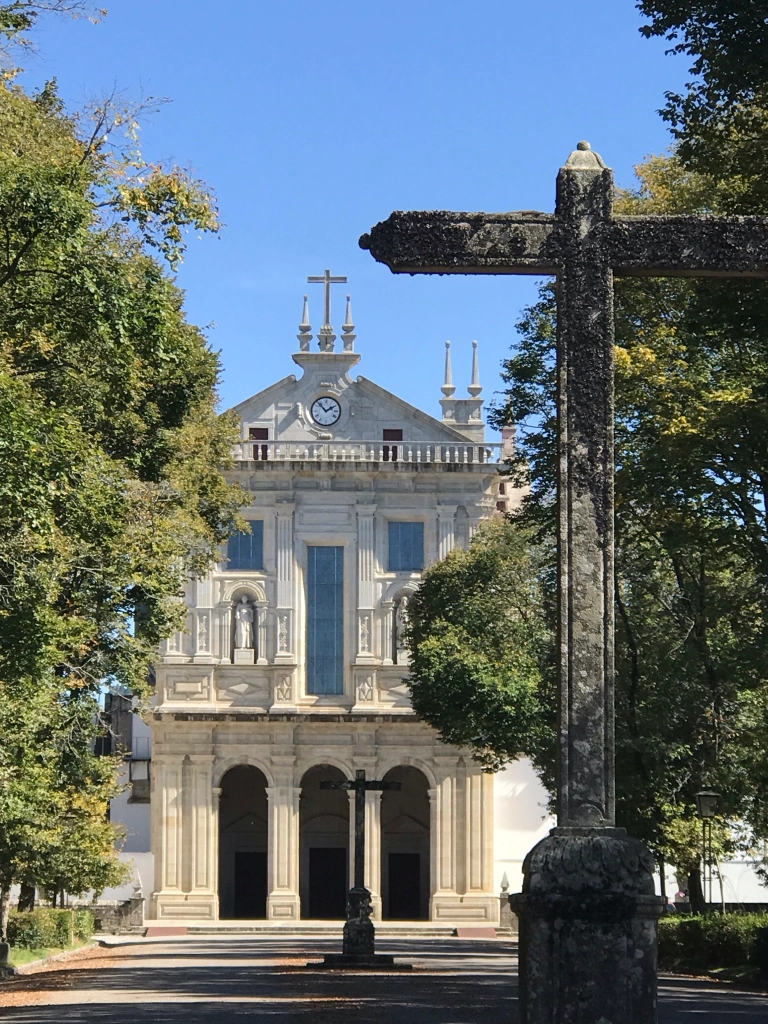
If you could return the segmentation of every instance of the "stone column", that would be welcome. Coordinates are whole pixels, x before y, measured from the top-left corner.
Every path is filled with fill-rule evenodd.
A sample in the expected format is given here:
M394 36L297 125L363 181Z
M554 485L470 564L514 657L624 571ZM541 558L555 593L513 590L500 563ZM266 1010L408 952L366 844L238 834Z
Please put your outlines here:
M214 919L218 917L218 905L215 867L218 830L214 828L214 816L212 777L213 754L190 754L185 760L184 769L185 807L184 820L184 875L186 898L185 914L202 919Z
M375 601L374 584L375 568L374 521L376 505L357 505L358 548L357 625L357 643L356 662L365 664L374 662L374 613Z
M366 829L365 866L365 886L371 893L371 901L373 909L373 920L381 920L382 912L381 881L381 809L382 791L369 790L366 794L366 809L365 825Z
M435 920L450 920L458 902L456 845L457 833L457 784L456 769L458 758L439 757L434 759L440 764L441 774L435 788L429 790L430 810L430 919Z
M299 872L299 802L301 789L293 785L292 778L280 777L280 784L267 788L269 811L268 844L268 886L267 917L271 920L289 920L298 921L300 917Z
M213 659L212 651L214 642L213 635L212 582L209 575L204 578L196 580L195 588L196 596L196 609L193 613L193 640L194 662L211 663Z
M440 504L437 509L438 517L438 560L444 559L453 549L455 545L455 516L457 505L444 505Z
M387 666L394 664L393 656L394 652L394 606L392 601L386 601L381 604L382 613L381 624L381 664Z
M525 859L523 892L510 900L520 920L520 1024L652 1024L656 1019L656 920L662 908L654 893L653 859L644 845L614 826L613 615L613 279L599 227L610 219L614 179L598 156L581 147L558 176L557 214L565 255L558 274L559 564L559 724L558 825Z
M151 832L155 869L154 890L151 897L150 907L151 917L158 918L169 916L165 911L182 898L182 776L183 756L154 754L152 762L152 798L151 809L152 819Z
M217 618L219 630L219 659L222 664L230 664L232 657L232 637L231 602L220 602L217 606Z
M275 664L286 663L292 664L295 660L294 608L293 582L294 578L294 556L293 527L294 505L290 503L279 503L276 510L276 562L277 578Z

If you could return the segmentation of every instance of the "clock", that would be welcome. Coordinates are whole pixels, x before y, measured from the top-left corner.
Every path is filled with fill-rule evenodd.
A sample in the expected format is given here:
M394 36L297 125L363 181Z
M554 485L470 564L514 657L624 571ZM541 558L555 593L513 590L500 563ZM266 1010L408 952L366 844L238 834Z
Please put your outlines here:
M337 422L341 414L341 409L339 404L333 397L321 397L313 402L310 410L312 417L317 424L323 426L329 426Z

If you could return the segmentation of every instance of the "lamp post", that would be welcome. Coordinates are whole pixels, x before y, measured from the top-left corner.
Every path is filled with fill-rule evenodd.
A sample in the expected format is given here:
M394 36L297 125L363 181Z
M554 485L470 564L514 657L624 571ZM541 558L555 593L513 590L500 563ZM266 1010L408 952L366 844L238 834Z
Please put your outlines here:
M718 804L721 794L712 790L701 790L695 796L698 813L702 822L702 854L703 860L702 883L702 893L706 904L712 904L712 865L713 861L712 846L712 821L716 814Z

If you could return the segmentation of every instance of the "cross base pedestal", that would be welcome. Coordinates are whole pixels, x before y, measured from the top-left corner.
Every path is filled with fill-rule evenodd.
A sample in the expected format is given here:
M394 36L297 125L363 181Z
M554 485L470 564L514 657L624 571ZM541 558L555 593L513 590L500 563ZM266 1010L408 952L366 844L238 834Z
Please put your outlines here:
M510 903L520 922L519 950L520 1024L656 1024L657 920L663 910L661 897L655 896L653 858L645 845L618 828L561 828L556 828L530 851L523 865L524 892L511 896Z
M412 964L395 963L394 956L385 954L343 954L327 954L322 962L306 965L310 967L344 969L387 970L412 970Z

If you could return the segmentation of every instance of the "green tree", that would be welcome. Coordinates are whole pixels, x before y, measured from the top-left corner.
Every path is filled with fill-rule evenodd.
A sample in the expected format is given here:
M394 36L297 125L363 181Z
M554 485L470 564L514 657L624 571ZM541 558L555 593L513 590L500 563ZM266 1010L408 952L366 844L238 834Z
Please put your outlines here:
M105 684L145 696L150 664L159 641L183 625L182 587L190 575L206 571L238 516L242 492L226 484L218 470L230 460L235 425L215 412L219 361L200 330L185 319L182 294L169 272L183 256L186 231L215 232L220 224L211 193L183 169L146 163L138 147L139 110L111 100L76 115L65 111L52 82L32 96L15 84L11 68L0 83L0 509L0 704L4 709L1 746L16 750L0 776L0 904L13 881L36 882L50 891L99 887L114 875L113 848L118 833L103 817L109 794L114 792L115 765L92 758L91 745L100 728L99 699ZM42 10L82 11L85 4L19 3L0 5L0 34L16 40ZM48 711L49 738L42 737L38 700Z
M437 728L444 742L474 748L476 758L492 771L522 753L529 755L551 782L553 774L553 637L544 610L551 592L550 559L531 542L531 532L499 519L481 526L468 550L455 549L446 559L429 568L409 606L408 644L412 651L410 690L415 711Z
M685 94L668 92L662 115L669 124L677 145L677 154L688 169L709 173L722 181L730 180L738 212L760 212L766 209L766 189L763 171L766 134L768 126L768 27L764 5L754 0L639 0L637 7L651 20L640 29L646 37L665 36L673 45L669 52L692 57L690 72L693 77ZM738 210L738 197L750 200L751 208ZM754 205L759 195L760 209Z

